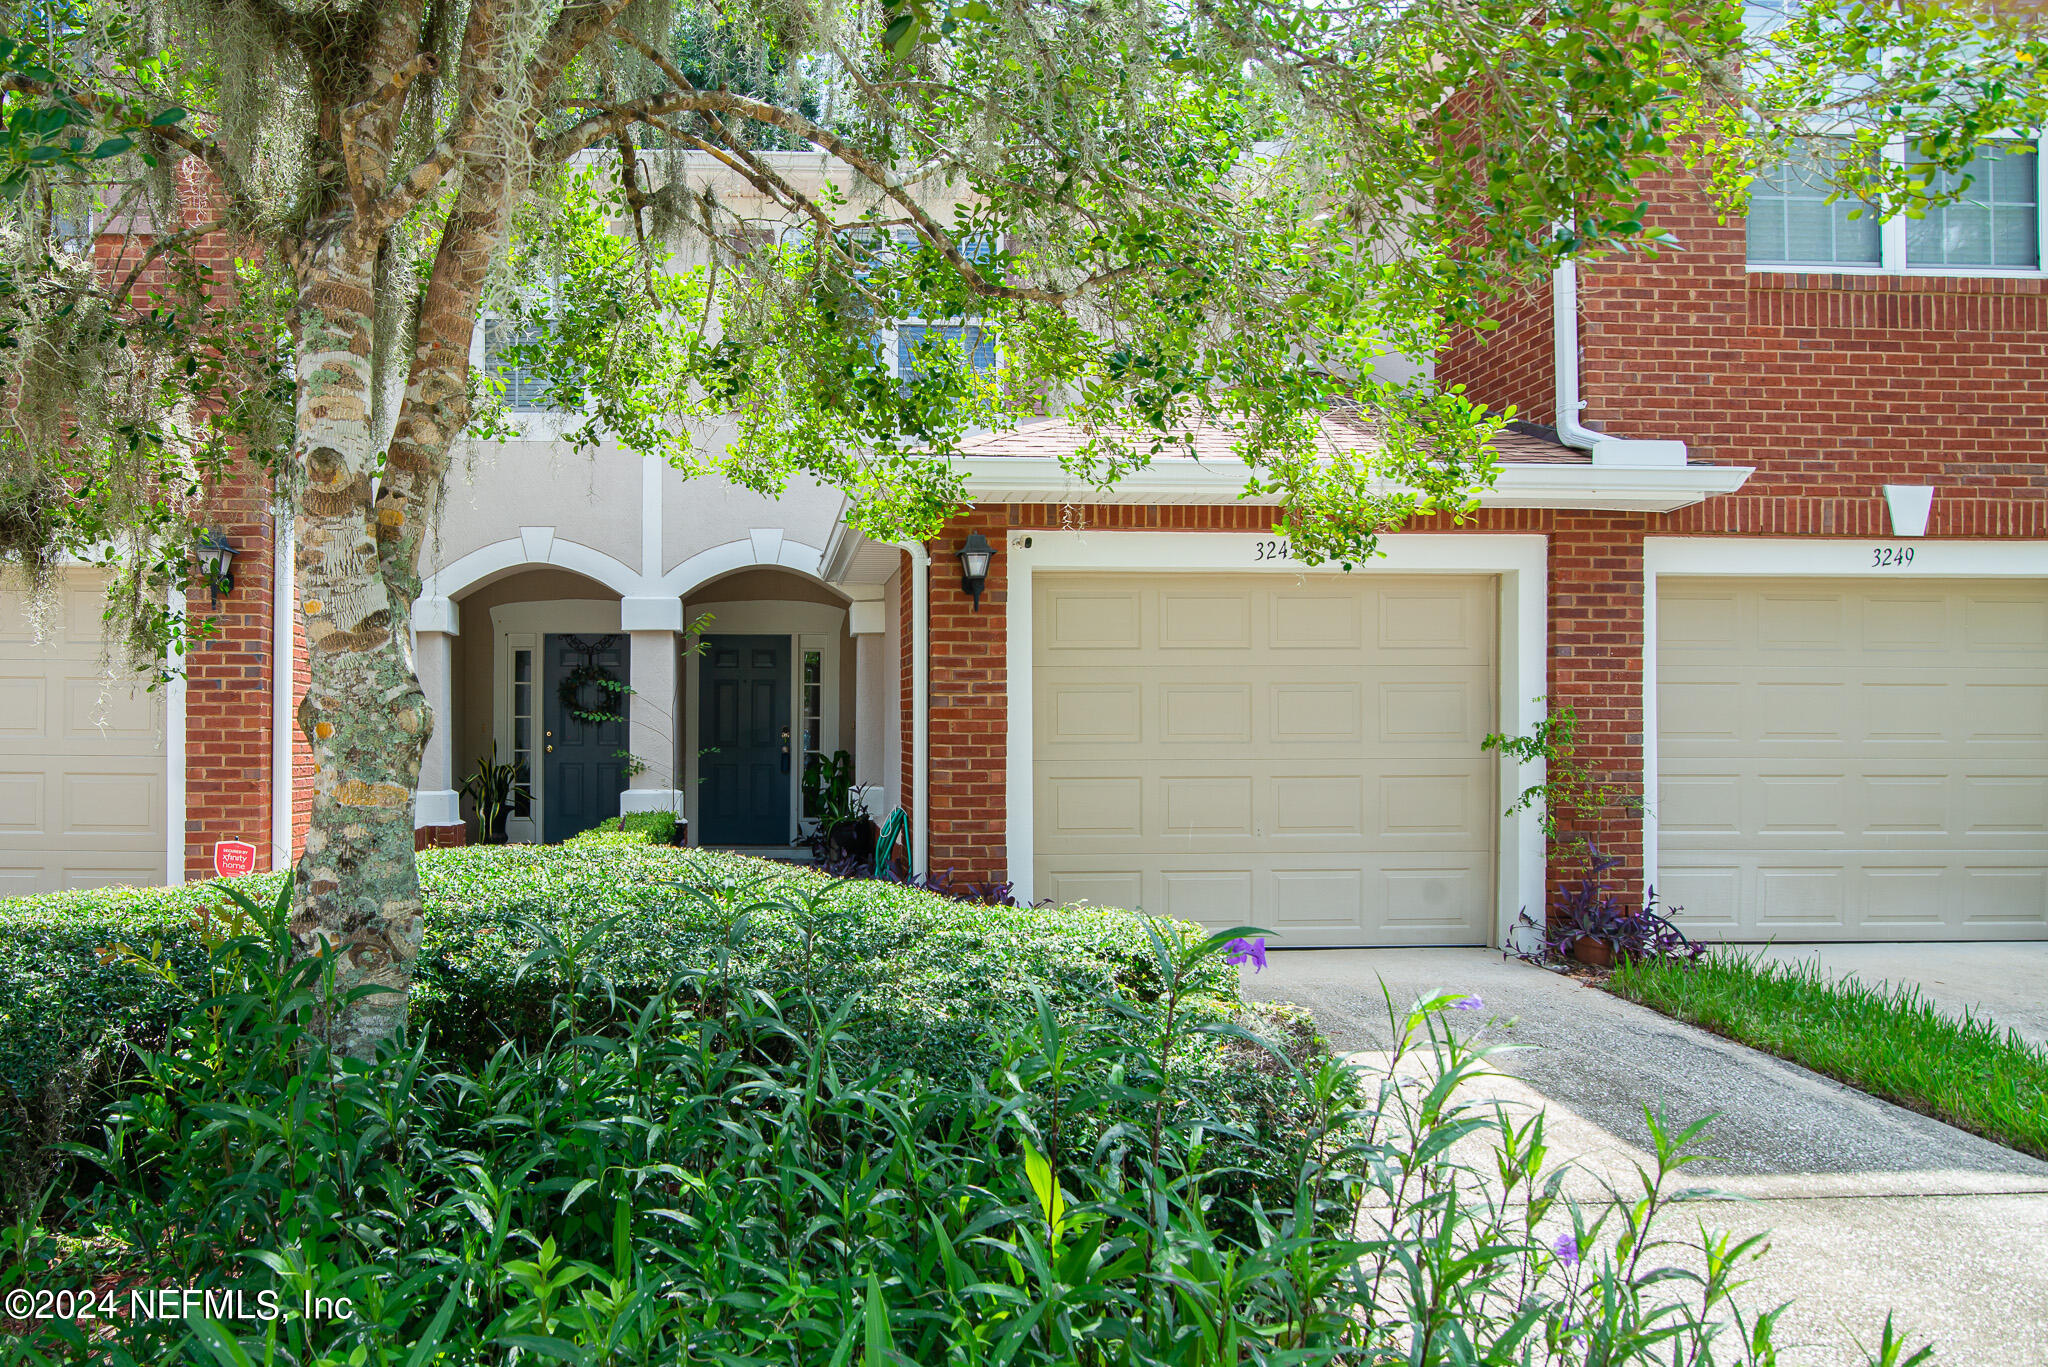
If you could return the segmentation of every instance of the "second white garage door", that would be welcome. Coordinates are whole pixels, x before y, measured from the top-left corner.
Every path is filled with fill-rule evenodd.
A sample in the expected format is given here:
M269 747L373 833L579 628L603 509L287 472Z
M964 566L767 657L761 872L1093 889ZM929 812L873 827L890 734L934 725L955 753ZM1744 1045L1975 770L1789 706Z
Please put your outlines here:
M1478 577L1163 575L1038 575L1033 584L1034 879L1036 896L1136 908L1219 926L1252 923L1276 932L1275 947L1489 943L1493 920L1497 761L1479 748L1495 717L1497 580Z
M0 589L0 896L119 884L161 884L164 880L166 845L165 744L162 695L111 676L102 642L103 581L85 571L69 571L38 635L24 593Z
M1710 937L1749 940L2015 939L2048 937L2048 590L2038 582L1929 580L1893 583L1706 579L1661 579L1658 600L1659 882L1666 899L1684 906L1680 926Z

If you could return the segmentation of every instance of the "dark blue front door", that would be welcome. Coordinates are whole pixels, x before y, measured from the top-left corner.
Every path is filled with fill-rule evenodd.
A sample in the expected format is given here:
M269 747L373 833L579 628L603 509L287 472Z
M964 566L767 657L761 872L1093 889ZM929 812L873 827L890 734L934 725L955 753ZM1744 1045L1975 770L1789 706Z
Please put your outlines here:
M629 704L626 696L598 685L599 676L629 684L625 635L546 635L543 686L543 842L558 843L618 814L627 776L623 753L627 748L627 726L617 721L592 722L575 714L623 716ZM572 706L565 695L571 683L577 696Z
M700 757L699 843L746 846L785 845L793 838L792 820L790 640L785 636L707 635L700 667L700 745L709 750Z

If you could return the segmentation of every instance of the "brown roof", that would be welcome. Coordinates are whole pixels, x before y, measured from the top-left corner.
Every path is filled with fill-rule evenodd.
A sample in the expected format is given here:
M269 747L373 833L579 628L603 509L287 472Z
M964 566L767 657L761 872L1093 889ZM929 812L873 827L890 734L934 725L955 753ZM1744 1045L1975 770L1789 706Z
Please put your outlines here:
M1067 419L1040 419L1007 431L985 433L964 439L957 448L961 455L977 457L1057 458L1086 443L1091 430ZM1502 463L1547 464L1588 464L1590 454L1561 445L1530 425L1516 423L1498 433L1491 444ZM1205 425L1176 432L1179 439L1192 431L1192 443L1176 439L1161 454L1201 462L1235 462L1238 458L1233 449L1234 434L1221 426ZM1371 423L1358 416L1358 410L1334 409L1321 421L1326 440L1356 450L1372 449L1379 439ZM1141 442L1150 439L1151 433L1131 433L1131 439Z

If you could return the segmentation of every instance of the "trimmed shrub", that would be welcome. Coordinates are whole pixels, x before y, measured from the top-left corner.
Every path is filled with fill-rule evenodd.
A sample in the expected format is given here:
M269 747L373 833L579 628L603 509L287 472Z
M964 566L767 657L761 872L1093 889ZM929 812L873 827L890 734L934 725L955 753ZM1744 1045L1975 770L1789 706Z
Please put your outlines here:
M835 880L794 865L651 844L661 825L628 818L628 830L599 831L560 846L486 846L426 851L419 858L427 922L413 996L413 1020L440 1053L477 1061L512 1039L529 1046L547 1036L555 996L569 986L591 1021L625 1016L685 970L709 970L722 993L758 993L843 1016L839 1048L848 1067L899 1069L952 1088L983 1080L1000 1059L996 1039L1033 1029L1040 999L1077 1029L1131 1028L1103 1004L1112 995L1143 1010L1161 989L1146 917L1109 908L1019 909L972 905L888 882ZM13 1199L20 1200L49 1169L39 1156L81 1112L129 1045L152 1046L193 998L205 960L203 913L222 899L214 883L179 888L75 892L19 900L0 908L0 1089ZM1232 1064L1233 1046L1202 1036L1190 1041L1185 1065L1206 1103L1253 1135L1285 1124L1283 1107L1258 1069ZM1232 971L1217 964L1200 975L1180 1009L1196 1021L1249 1020ZM106 959L115 944L162 961L161 978ZM280 877L258 874L234 884L259 903L275 898ZM1181 944L1202 934L1184 923L1152 921Z

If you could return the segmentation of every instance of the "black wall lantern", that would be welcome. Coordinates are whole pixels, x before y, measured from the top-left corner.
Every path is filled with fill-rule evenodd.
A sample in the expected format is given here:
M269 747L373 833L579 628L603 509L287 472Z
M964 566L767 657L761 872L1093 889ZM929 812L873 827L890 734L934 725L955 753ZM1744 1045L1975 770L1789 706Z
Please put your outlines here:
M232 566L235 550L218 529L207 529L200 535L195 548L203 576L211 590L213 606L218 606L222 596L233 590Z
M970 534L958 553L962 574L962 589L973 598L974 610L978 612L980 598L983 592L994 551L987 539L978 531Z

